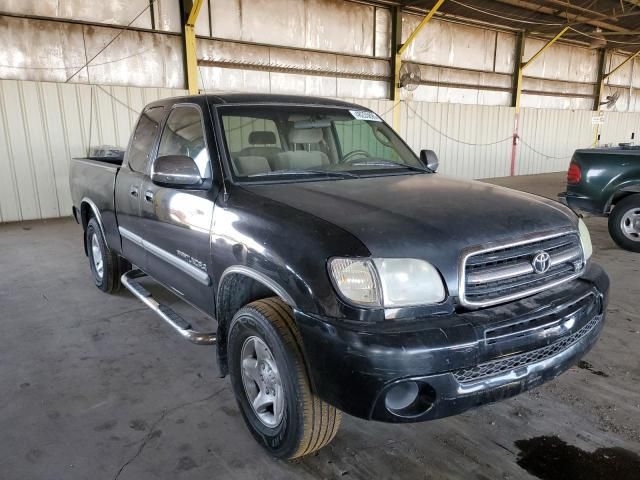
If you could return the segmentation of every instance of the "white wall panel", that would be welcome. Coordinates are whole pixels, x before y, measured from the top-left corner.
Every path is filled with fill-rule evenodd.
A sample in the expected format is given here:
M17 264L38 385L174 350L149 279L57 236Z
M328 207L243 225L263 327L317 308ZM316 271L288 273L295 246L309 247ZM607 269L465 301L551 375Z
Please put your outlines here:
M504 58L497 59L495 55L496 39L497 32L487 29L457 24L437 19L432 19L426 28L422 29L403 54L404 60L437 65L488 71L494 71L494 64L508 62L513 56L514 49L509 50L501 49ZM403 43L422 20L422 16L404 13L402 17L402 37Z
M374 56L374 32L377 22L373 23L375 7L341 0L216 0L211 2L212 37L218 38L300 48L323 50L332 52ZM380 22L384 22L385 17L383 13Z
M555 43L548 48L532 63L526 68L526 75L554 80L559 80L581 82L597 82L598 50L559 43ZM548 42L531 38L527 38L523 58L526 62Z
M640 144L640 114L636 113L616 112L604 112L604 123L600 128L600 145L611 144L616 145L623 142L635 142L635 144Z
M384 8L375 8L375 50L374 55L377 57L388 58L390 57L391 43L391 14L389 10Z
M178 36L129 30L125 31L112 28L69 23L0 16L0 78L56 82L91 83L126 85L131 86L180 88L184 86L182 43ZM88 68L81 68L95 56ZM104 46L111 42L110 46L103 50Z
M109 87L9 80L0 80L0 222L67 216L71 211L68 177L70 157L85 156L89 145L108 144L126 146L138 112L148 103L160 98L185 94L184 90L155 88Z
M560 110L529 108L523 108L520 115L519 144L517 150L516 175L533 174L566 170L573 152L579 148L588 148L594 143L595 131L591 121L594 112L579 110Z
M115 0L87 2L86 0L1 0L0 5L0 10L8 13L57 18L124 26L129 25L135 17L139 17L130 25L139 28L152 29L151 12L149 5L149 0ZM177 0L155 0L153 9L155 14L155 27L159 30L177 32L181 31L179 3Z
M507 175L510 161L510 140L513 121L513 109L509 107L494 107L470 105L416 102L409 102L403 106L402 114L404 129L403 134L416 153L425 148L432 149L437 153L440 160L440 171L445 174L463 178L481 178Z
M147 0L114 0L98 2L89 2L82 0L3 0L1 10L10 13L77 20L91 22L120 25L126 25L150 4ZM151 28L151 15L147 8L146 15L142 14L134 26L144 28Z

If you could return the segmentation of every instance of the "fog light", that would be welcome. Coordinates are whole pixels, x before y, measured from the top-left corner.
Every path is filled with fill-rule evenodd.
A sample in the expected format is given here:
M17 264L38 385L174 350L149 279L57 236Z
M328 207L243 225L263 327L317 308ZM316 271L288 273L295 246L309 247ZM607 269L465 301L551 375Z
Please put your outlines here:
M384 396L384 405L387 411L395 416L405 418L415 418L423 415L430 410L436 400L436 392L429 384L421 380L414 381L408 380L396 384L390 387L386 392Z
M419 388L416 382L410 381L397 384L388 391L385 398L385 404L387 408L392 411L396 411L405 409L415 402L419 393Z

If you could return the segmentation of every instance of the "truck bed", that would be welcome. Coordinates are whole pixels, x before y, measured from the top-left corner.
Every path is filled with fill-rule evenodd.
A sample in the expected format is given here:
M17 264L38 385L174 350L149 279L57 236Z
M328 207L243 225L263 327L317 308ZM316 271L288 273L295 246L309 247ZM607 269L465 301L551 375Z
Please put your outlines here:
M114 195L116 178L122 161L111 158L83 158L72 158L69 175L72 200L75 211L74 216L82 222L81 204L85 202L98 211L102 221L107 242L110 246L119 246L120 241L115 213L115 202Z

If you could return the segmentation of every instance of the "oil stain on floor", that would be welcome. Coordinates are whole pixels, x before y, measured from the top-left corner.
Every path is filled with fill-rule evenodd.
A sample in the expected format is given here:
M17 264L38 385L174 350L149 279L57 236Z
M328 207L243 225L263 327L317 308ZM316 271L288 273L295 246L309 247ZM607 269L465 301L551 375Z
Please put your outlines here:
M589 362L582 360L577 364L578 368L584 369L596 375L604 377L608 377L610 376L606 373L600 370L594 369L594 368Z
M602 448L589 452L568 444L556 436L543 436L525 440L519 440L514 443L520 451L517 463L521 467L533 475L543 480L564 480L568 479L585 480L613 480L617 479L634 480L640 479L640 455L622 448Z

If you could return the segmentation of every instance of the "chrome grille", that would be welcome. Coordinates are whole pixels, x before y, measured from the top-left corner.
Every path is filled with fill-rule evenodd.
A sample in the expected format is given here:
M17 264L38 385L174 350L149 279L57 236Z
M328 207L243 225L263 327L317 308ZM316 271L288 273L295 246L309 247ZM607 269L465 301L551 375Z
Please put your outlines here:
M527 296L576 277L581 273L584 266L582 249L578 235L572 232L508 245L469 253L463 259L460 295L461 303L467 306L486 306ZM536 273L532 263L534 257L541 252L549 254L549 269L543 273Z
M526 366L547 359L560 353L568 348L593 330L602 318L599 314L580 329L572 334L557 341L545 347L534 350L502 359L485 363L469 368L459 370L453 372L455 379L460 383L470 382L505 373L520 367Z

